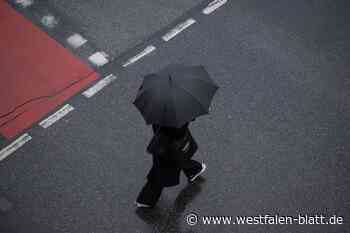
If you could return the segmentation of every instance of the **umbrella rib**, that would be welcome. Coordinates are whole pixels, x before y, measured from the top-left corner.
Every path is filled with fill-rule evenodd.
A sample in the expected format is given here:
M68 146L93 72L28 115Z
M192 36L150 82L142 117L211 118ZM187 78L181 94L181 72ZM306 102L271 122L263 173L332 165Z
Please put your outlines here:
M170 93L172 94L169 95L170 101L171 101L173 106L175 106L175 104L173 92L174 88L171 88L171 92ZM175 108L174 113L175 122L177 122L177 119L176 110Z
M208 78L206 79L199 78L199 76L191 76L192 80L193 79L199 80L207 84L214 85L218 87L214 81L210 76L208 72L205 70L203 66L195 66L195 69L200 69L200 71L205 73ZM190 68L189 68L190 70L192 69Z
M196 96L192 95L193 94L184 88L180 86L178 87L187 93L187 94L193 97L200 106L203 110L204 109L205 112L208 113L208 111L197 98Z
M164 124L165 120L164 121L165 117L166 109L167 109L166 102L163 106L162 111L161 120L161 124Z
M216 86L214 87L218 88L217 84L214 82L210 80L204 80L200 78L196 77L191 78L194 79L201 81L203 83L205 83L205 85Z

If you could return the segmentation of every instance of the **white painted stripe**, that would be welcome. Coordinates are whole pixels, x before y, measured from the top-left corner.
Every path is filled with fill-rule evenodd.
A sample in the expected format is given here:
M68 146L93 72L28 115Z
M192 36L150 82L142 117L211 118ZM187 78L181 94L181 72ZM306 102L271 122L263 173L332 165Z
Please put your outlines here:
M79 48L80 47L86 43L87 41L86 39L79 34L77 33L74 34L67 38L67 41L70 46L75 49Z
M87 59L90 61L90 62L99 67L104 65L109 62L108 57L110 56L104 52L97 52L93 54Z
M4 160L7 157L24 145L26 143L32 139L32 138L29 134L25 133L14 141L9 145L0 151L0 161Z
M191 18L177 25L172 29L164 35L163 34L162 38L164 41L168 41L173 38L178 34L196 22L197 21L192 18Z
M45 26L49 28L54 28L58 23L59 22L57 18L54 16L50 14L49 15L43 16L41 20L41 23Z
M202 13L207 15L211 13L220 7L227 3L227 0L215 0L211 2L210 2L207 7L202 10Z
M143 57L154 51L156 48L155 46L151 45L148 46L142 51L135 56L127 60L122 66L125 67L129 65L134 63Z
M108 85L112 82L117 78L115 75L111 74L109 75L103 79L99 81L93 86L91 87L87 90L81 94L88 98L92 97L94 95L104 88L104 87Z
M44 128L47 128L62 118L66 115L73 110L74 110L73 106L66 104L66 105L56 112L44 120L39 123L40 126Z
M18 4L25 8L31 6L32 5L34 1L32 0L16 0L16 2L15 0L16 4Z

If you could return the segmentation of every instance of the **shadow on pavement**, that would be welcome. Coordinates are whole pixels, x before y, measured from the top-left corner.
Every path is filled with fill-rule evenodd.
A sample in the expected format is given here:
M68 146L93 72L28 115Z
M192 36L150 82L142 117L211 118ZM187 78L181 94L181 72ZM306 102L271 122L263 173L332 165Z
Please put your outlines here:
M165 221L165 224L160 232L180 232L180 226L184 224L182 224L183 219L182 214L186 209L186 206L195 199L202 190L201 184L205 183L205 178L199 177L195 183L187 184L185 188L181 190L176 199L173 206L169 211L169 213L166 217L160 210L157 206L152 209L145 209L139 208L135 211L138 217L143 220L147 224L156 226L158 224ZM185 233L191 233L194 232L190 230Z

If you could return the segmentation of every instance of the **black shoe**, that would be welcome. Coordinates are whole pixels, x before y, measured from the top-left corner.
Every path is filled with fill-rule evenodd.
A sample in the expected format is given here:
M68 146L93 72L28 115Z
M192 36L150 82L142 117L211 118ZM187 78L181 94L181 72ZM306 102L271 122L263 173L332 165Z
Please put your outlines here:
M192 175L188 177L188 181L190 182L194 182L206 169L206 164L204 163L200 164L202 165L202 167L200 171L195 174Z

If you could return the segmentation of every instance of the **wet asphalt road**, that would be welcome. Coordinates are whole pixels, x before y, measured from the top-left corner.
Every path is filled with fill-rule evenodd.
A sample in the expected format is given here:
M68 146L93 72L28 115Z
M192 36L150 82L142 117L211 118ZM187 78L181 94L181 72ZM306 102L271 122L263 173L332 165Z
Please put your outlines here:
M165 1L160 0L144 1L120 1L106 0L102 1L98 0L48 0L59 12L78 24L82 33L99 48L114 57L118 57L123 52L128 49L133 47L140 43L155 32L165 27L188 10L189 10L197 5L202 1L198 0L185 1L187 0Z
M4 232L74 232L79 233L140 232L144 233L159 232L309 232L347 232L350 215L350 143L350 79L350 31L347 10L350 4L345 1L277 1L238 0L229 2L210 16L205 16L196 11L190 13L198 22L167 43L153 39L158 50L124 70L118 66L118 53L132 47L141 40L152 40L153 33L175 20L174 17L156 24L153 31L130 34L130 39L117 42L90 35L96 46L115 56L115 61L101 69L101 73L115 73L119 79L92 99L74 98L71 102L77 110L46 130L33 131L33 140L14 155L0 163L0 188L4 197L12 203L12 208L1 214L0 229ZM133 203L151 164L151 157L144 152L151 135L151 129L144 125L143 119L131 103L140 84L142 75L156 71L169 63L202 64L221 87L214 99L211 115L200 117L190 127L200 146L196 159L207 162L208 169L200 182L188 187L183 176L181 185L165 190L156 208L152 211L137 211ZM203 225L189 226L183 218L192 211L201 216L212 215L239 216L274 215L289 216L322 214L344 216L344 225ZM85 10L95 6L92 2L84 7L74 21L90 34L98 27L98 21L92 24L80 22L81 17L95 18L96 11ZM185 9L181 7L175 17L186 16ZM110 20L130 21L127 16L117 17ZM113 17L104 7L100 12ZM144 18L134 24L143 25ZM68 3L57 3L59 8Z

